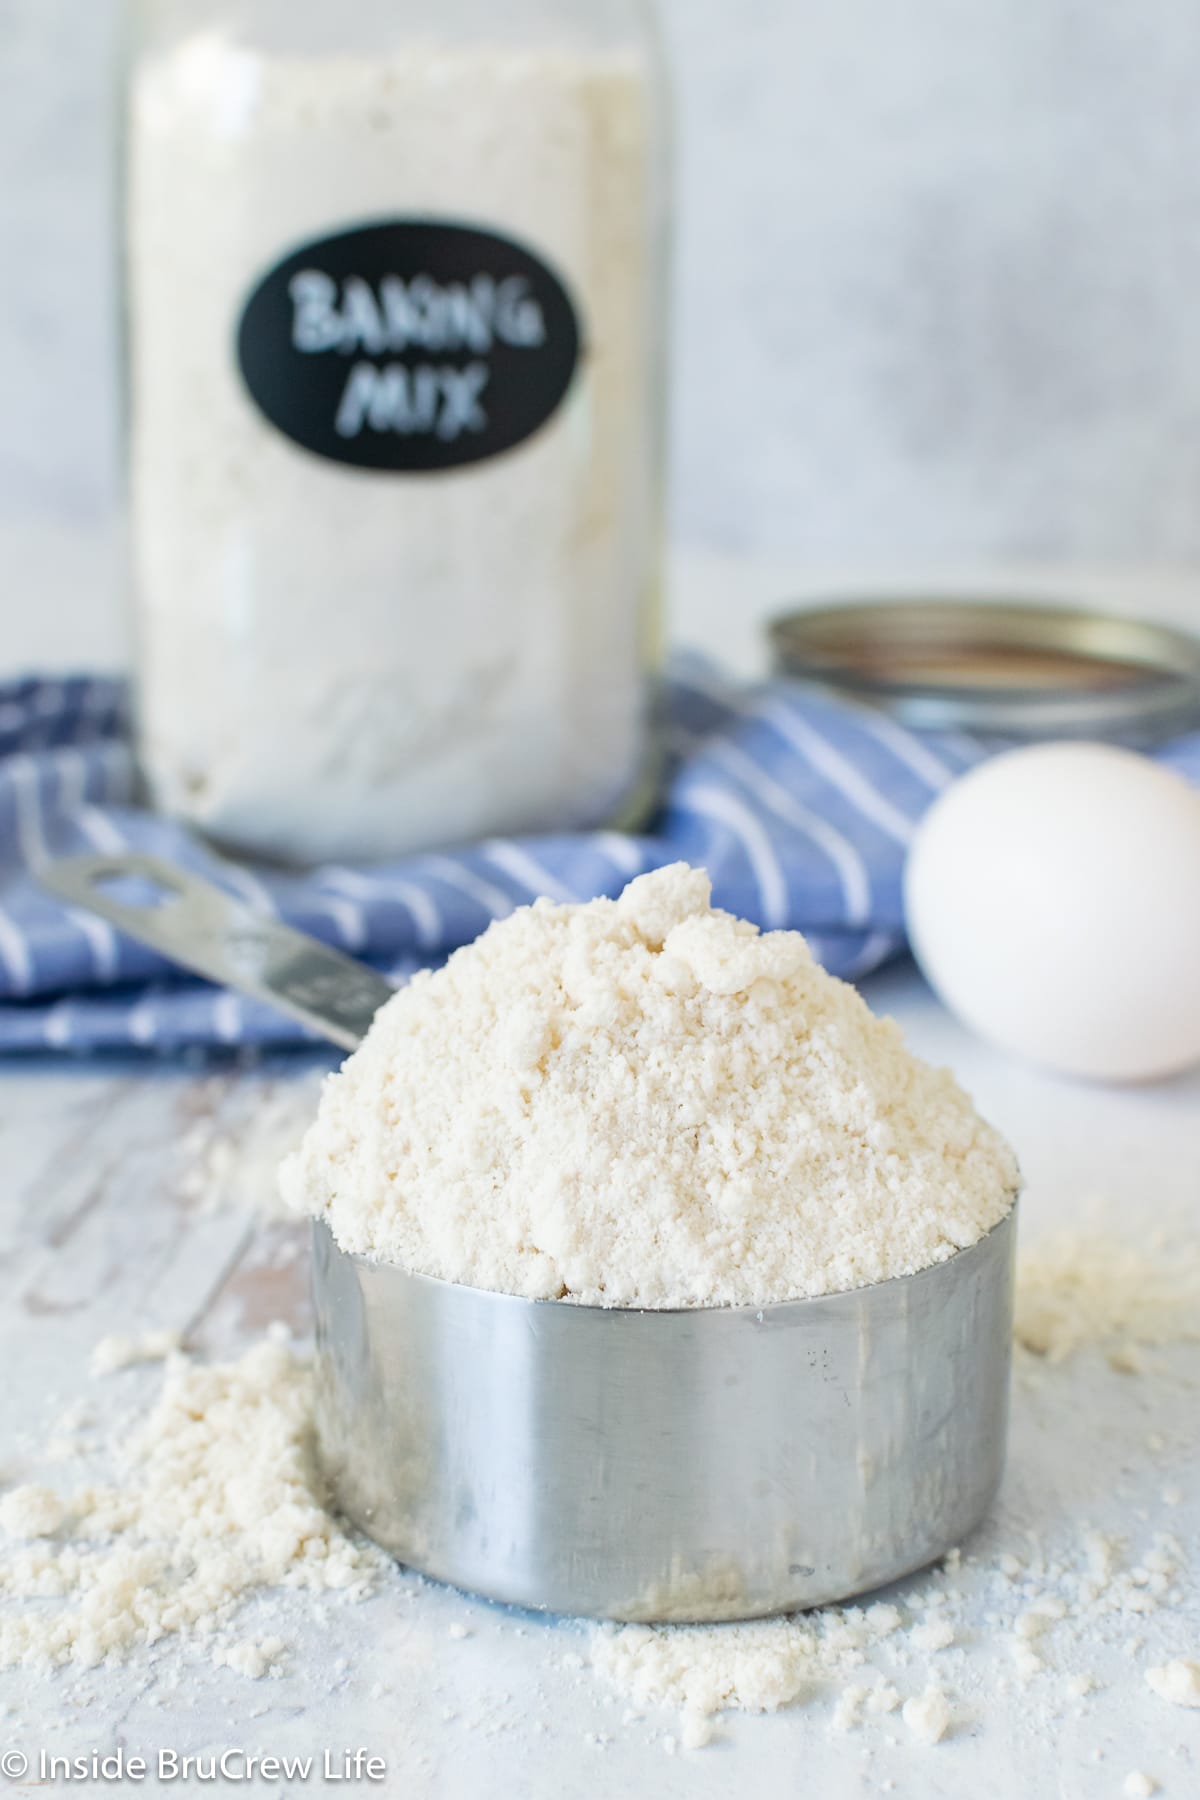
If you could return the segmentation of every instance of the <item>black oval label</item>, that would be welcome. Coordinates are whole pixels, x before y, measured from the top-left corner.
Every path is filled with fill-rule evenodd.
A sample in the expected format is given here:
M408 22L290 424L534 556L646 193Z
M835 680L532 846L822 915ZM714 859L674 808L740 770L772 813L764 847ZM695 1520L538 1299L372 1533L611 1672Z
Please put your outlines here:
M249 394L272 424L305 449L338 462L380 471L430 472L478 462L520 445L552 417L570 387L580 353L580 326L570 298L559 278L530 251L500 235L447 222L399 219L355 228L307 243L271 269L248 298L237 329L237 359Z

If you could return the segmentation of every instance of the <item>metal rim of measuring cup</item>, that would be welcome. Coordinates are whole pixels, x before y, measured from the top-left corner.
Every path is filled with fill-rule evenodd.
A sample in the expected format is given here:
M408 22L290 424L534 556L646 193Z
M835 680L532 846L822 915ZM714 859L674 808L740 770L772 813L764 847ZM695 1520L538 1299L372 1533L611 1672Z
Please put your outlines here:
M349 1520L415 1570L493 1600L542 1611L621 1620L707 1622L799 1610L864 1594L939 1558L981 1522L1001 1481L1006 1441L1017 1201L1001 1222L976 1244L917 1274L833 1295L765 1307L646 1312L521 1299L434 1280L341 1252L324 1224L314 1226L318 1449L336 1503Z

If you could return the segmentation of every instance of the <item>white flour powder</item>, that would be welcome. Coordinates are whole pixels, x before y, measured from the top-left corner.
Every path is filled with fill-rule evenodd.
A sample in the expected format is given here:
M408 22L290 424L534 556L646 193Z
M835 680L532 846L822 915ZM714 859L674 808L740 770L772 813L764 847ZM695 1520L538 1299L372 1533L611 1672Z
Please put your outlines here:
M707 1718L726 1709L768 1713L789 1707L810 1692L837 1686L851 1673L862 1675L868 1655L901 1627L901 1613L893 1606L882 1604L866 1607L832 1607L785 1619L708 1627L601 1626L594 1632L590 1659L595 1672L638 1706L677 1707L685 1721ZM853 1711L891 1712L899 1703L899 1695L870 1669L871 1684L859 1686Z
M643 630L656 553L651 187L646 75L634 55L450 48L423 41L385 56L259 55L200 33L175 52L143 60L133 80L130 152L134 548L137 574L144 757L159 801L232 842L301 859L380 855L484 833L596 821L611 816L636 782L643 752ZM244 388L232 350L241 309L265 273L298 246L367 222L417 216L479 226L528 246L565 284L580 315L585 352L569 398L537 433L510 452L435 475L386 474L316 457L267 422Z
M897 1681L910 1691L901 1715L914 1739L933 1746L952 1730L955 1713L948 1691L970 1687L973 1715L997 1695L1048 1682L1063 1700L1083 1700L1097 1685L1084 1660L1108 1655L1114 1642L1178 1601L1182 1548L1170 1535L1157 1532L1136 1560L1128 1560L1118 1539L1085 1529L1066 1553L1048 1556L1028 1537L1021 1557L1010 1552L966 1559L953 1550L940 1569L913 1580L895 1604L836 1607L757 1623L702 1626L602 1626L594 1631L590 1661L597 1676L638 1707L677 1708L686 1727L725 1711L773 1712L823 1698L834 1700L833 1724L838 1730L854 1731L873 1715L889 1714L902 1704ZM1178 1661L1144 1673L1152 1690L1178 1705L1200 1705L1200 1665ZM969 1664L960 1637L974 1646Z
M904 1705L902 1715L904 1722L917 1740L930 1746L940 1742L950 1726L951 1714L945 1694L935 1685L931 1685L923 1694L911 1697Z
M91 1358L91 1373L96 1376L104 1376L141 1363L161 1361L180 1349L181 1341L178 1332L157 1330L135 1338L122 1334L113 1334L104 1338L96 1345Z
M1164 1240L1123 1241L1095 1230L1073 1229L1047 1234L1022 1253L1019 1264L1015 1329L1016 1340L1025 1348L1056 1363L1084 1346L1104 1344L1114 1365L1136 1373L1139 1348L1200 1341L1200 1248L1188 1241L1173 1241L1167 1254Z
M567 907L540 901L496 925L436 973L420 975L381 1010L364 1045L326 1085L317 1120L282 1175L290 1203L328 1219L342 1248L485 1289L611 1305L761 1304L851 1288L926 1268L974 1242L1006 1213L1019 1177L1011 1152L945 1071L934 1071L907 1052L895 1023L875 1018L854 990L820 970L798 933L767 933L710 907L708 876L681 864L635 880L620 899Z
M10 1554L0 1562L0 1668L24 1663L92 1666L173 1633L188 1632L212 1639L214 1659L251 1675L263 1673L282 1645L222 1644L213 1638L251 1595L265 1588L364 1589L380 1559L347 1538L328 1515L312 1455L311 1372L284 1340L267 1338L234 1363L203 1366L173 1356L158 1403L126 1449L127 1471L119 1485L85 1487L62 1496L32 1484L9 1491L0 1504L0 1529L10 1541Z
M1200 1707L1200 1660L1177 1659L1165 1665L1146 1670L1146 1682L1153 1691L1162 1698L1176 1705L1187 1707Z

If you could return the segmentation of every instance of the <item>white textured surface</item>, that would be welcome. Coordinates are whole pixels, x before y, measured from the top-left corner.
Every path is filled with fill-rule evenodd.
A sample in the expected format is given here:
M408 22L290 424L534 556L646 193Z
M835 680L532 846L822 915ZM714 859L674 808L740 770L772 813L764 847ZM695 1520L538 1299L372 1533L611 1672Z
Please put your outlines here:
M674 333L676 532L687 540L778 551L804 572L887 568L893 574L977 561L1190 563L1200 559L1200 320L1192 301L1200 266L1200 44L1194 0L1150 0L1134 10L1109 0L1081 12L1071 0L1015 9L1004 0L919 0L900 10L880 0L809 9L771 0L734 10L722 0L662 0L680 105L679 272ZM109 107L112 0L4 0L0 12L0 236L11 278L0 293L0 549L9 568L13 550L47 604L85 576L98 602L113 580L107 524L116 494Z
M921 561L966 555L1101 558L1194 556L1200 543L1200 335L1191 301L1199 261L1200 115L1193 104L1200 68L1193 0L1151 0L1133 12L1109 0L1080 12L1071 0L1015 8L1006 0L918 0L901 8L873 0L810 8L763 0L734 17L722 0L672 0L667 8L680 69L683 126L678 459L681 522L719 541L802 548L810 560Z

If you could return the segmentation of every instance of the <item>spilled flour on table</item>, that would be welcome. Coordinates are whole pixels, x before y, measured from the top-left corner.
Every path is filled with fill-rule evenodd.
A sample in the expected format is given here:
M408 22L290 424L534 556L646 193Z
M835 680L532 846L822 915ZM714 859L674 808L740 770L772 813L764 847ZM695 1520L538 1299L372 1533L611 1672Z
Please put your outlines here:
M1065 1552L1043 1551L1035 1542L990 1556L963 1556L958 1550L888 1603L833 1607L762 1622L692 1626L605 1625L595 1629L590 1662L596 1674L636 1706L674 1709L681 1717L684 1743L699 1747L714 1716L725 1711L768 1713L822 1699L833 1702L833 1728L847 1732L898 1707L913 1740L932 1746L952 1732L958 1716L957 1695L969 1689L972 1716L992 1694L1024 1691L1037 1676L1050 1677L1064 1700L1081 1700L1102 1685L1090 1671L1090 1661L1115 1649L1132 1660L1143 1647L1137 1628L1180 1601L1184 1549L1169 1533L1151 1532L1135 1556L1115 1537L1086 1528ZM1145 1680L1162 1697L1184 1705L1200 1705L1200 1666L1179 1661L1146 1671ZM987 1636L973 1644L970 1666L963 1647L976 1636L980 1590L987 1594Z
M1185 1242L1169 1243L1162 1233L1135 1245L1089 1229L1073 1229L1050 1233L1020 1255L1016 1296L1015 1338L1022 1347L1055 1363L1086 1346L1104 1346L1113 1365L1125 1372L1135 1372L1139 1350L1200 1341L1200 1246Z
M1146 1671L1146 1682L1153 1692L1173 1704L1200 1709L1200 1659L1179 1658L1161 1667L1152 1667Z
M670 1707L682 1714L684 1747L699 1747L705 1739L704 1723L721 1711L774 1712L820 1692L853 1694L853 1718L848 1707L842 1724L855 1724L864 1705L872 1712L890 1712L900 1704L900 1695L880 1673L867 1665L869 1655L902 1627L904 1614L894 1605L878 1604L865 1607L830 1607L777 1620L708 1626L603 1626L596 1629L591 1648L591 1667L636 1706ZM853 1675L853 1687L843 1685Z
M283 1645L231 1645L223 1634L241 1605L264 1589L348 1590L355 1597L364 1594L383 1558L346 1535L329 1515L313 1454L311 1368L277 1330L233 1362L203 1365L174 1353L167 1364L161 1394L145 1421L122 1447L120 1481L61 1492L31 1483L12 1489L0 1501L0 1523L6 1538L0 1569L0 1666L72 1664L88 1668L178 1632L211 1641L212 1659L251 1675L264 1673Z
M119 1334L106 1335L94 1348L90 1364L90 1374L101 1377L139 1364L163 1361L181 1348L182 1340L179 1331L153 1330L136 1337Z

